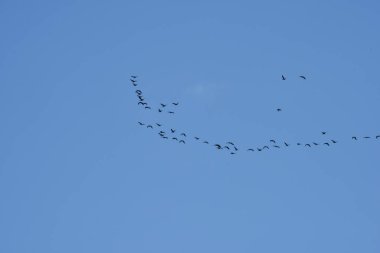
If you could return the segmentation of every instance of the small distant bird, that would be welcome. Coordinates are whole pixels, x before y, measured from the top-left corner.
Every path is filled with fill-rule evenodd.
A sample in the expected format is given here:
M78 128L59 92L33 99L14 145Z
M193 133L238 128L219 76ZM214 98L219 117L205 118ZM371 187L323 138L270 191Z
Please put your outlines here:
M203 141L203 143L208 144L210 143L207 141Z
M285 146L289 146L289 144L285 142L284 141Z
M171 103L176 106L179 105L179 104L180 103L176 102Z
M250 148L248 149L247 150L247 151L251 151L254 152L254 149Z
M270 142L275 143L277 142L274 140L270 140Z
M305 144L305 146L311 147L311 145L309 144Z
M221 149L222 148L221 145L217 144L213 145L218 149Z
M327 141L326 143L323 144L329 146L330 145Z
M171 131L173 134L176 130L175 129L171 129Z
M313 142L313 144L317 146L318 145L320 144Z
M259 152L263 150L259 148L258 148L257 149Z
M378 135L375 137L376 139L380 138L380 135Z
M231 155L235 155L237 153L233 152L230 152Z
M152 128L153 130L153 126L151 125L147 125L147 128Z
M145 106L145 109L151 109L151 107L147 106Z
M188 136L184 133L182 133L179 135L186 137Z
M197 140L201 139L198 137L197 137L193 137Z
M276 112L279 112L283 110L280 108L275 109L278 111Z
M144 101L144 97L139 95L138 96L138 97L140 101Z
M277 145L273 145L273 147L277 148L281 148Z
M135 93L139 95L143 94L142 93L142 91L140 90L136 90Z
M331 142L335 144L336 143L338 142L334 140L331 140Z
M162 137L165 135L162 133L157 133Z
M282 80L286 80L286 78L283 74L282 76Z
M155 124L159 127L163 126L161 124L157 123Z
M235 151L238 151L238 149L235 145L234 147Z
M164 136L161 138L168 139L168 137L166 136Z
M230 142L228 142L226 143L234 146L234 143Z
M172 111L168 111L169 114L174 114L174 112Z
M357 137L353 136L352 138L353 140L357 140Z
M161 130L159 133L161 134L165 134L165 132Z
M158 112L162 112L162 110L160 109L158 109Z
M362 138L368 139L372 137L366 136Z
M302 145L300 144L302 143L297 143L298 146Z
M321 131L322 135L326 135L327 132L322 131L322 133Z
M173 140L177 140L178 142L178 138L176 137L172 137Z
M306 80L306 77L302 75L298 77L300 77L301 78L305 80Z
M146 124L143 123L141 122L137 122L140 123L138 124L142 126Z
M163 108L164 107L167 105L162 103L160 104Z
M229 150L231 149L227 146L222 147L225 148Z
M131 78L136 79L137 77L138 76L132 75L131 74Z
M138 102L138 105L143 105L144 106L148 104L144 102L143 102Z
M269 147L268 146L264 146L263 149L266 149L264 148L269 149Z
M185 141L184 140L180 140L179 143L181 143L185 144Z

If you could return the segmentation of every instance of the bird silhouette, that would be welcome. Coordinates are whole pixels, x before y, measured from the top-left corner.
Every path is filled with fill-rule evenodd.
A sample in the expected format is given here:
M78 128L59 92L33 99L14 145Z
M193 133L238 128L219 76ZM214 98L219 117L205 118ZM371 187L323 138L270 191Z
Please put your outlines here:
M257 149L259 152L263 150L259 148L258 148Z
M137 77L138 76L132 75L131 74L131 78L136 79Z
M167 105L162 103L160 104L163 108L164 107Z
M330 141L335 144L337 143L337 141L333 140Z
M153 126L151 125L147 125L147 128L152 128L153 130Z
M326 135L327 132L322 131L322 133L321 131L322 135Z
M162 112L162 110L160 109L158 109L158 112Z
M174 114L174 112L172 111L168 111L169 114Z
M176 130L175 129L171 129L171 131L173 134Z
M161 138L168 139L168 137L166 136L164 136Z
M288 148L289 144L285 142L284 142L285 146L287 146Z
M270 140L270 142L275 143L277 142L274 140Z
M207 141L203 141L204 144L209 144L209 142Z
M286 80L286 78L283 74L282 76L282 80Z
M176 102L171 103L176 106L179 105L179 104L180 103Z
M144 100L143 96L139 95L138 96L139 100L142 101Z
M186 137L188 136L184 133L182 133L179 135Z
M311 145L309 144L305 144L305 146L311 147Z
M306 80L306 77L301 75L302 76L298 76L301 78L305 80Z
M185 144L185 141L184 140L180 140L179 143L181 143Z
M230 147L226 146L222 147L229 150L230 150Z
M142 93L142 91L140 90L136 90L135 93L139 95L143 94Z
M375 137L376 139L380 138L380 135L378 135Z
M264 148L269 149L269 147L268 146L264 146L263 149L266 149Z
M281 147L277 145L273 145L273 147L278 148L279 148Z
M366 136L362 138L368 139L372 137Z
M231 142L228 142L226 143L234 146L235 144Z
M155 124L159 127L163 126L161 124L157 123Z
M302 145L300 144L302 143L297 143L298 146Z
M357 140L357 137L353 136L352 138L353 140Z
M313 144L317 146L318 145L320 144L313 142Z
M193 137L197 140L201 139L198 137L197 137Z
M235 155L237 153L233 152L230 152L231 155Z
M147 106L145 106L145 109L151 109L151 107Z
M275 109L278 111L276 112L279 112L283 110L280 108Z
M247 150L247 151L251 151L254 152L254 149L250 148L248 149Z
M138 124L142 126L146 124L143 123L141 122L137 122L140 123Z
M171 138L174 140L178 140L178 138L176 137Z
M214 144L214 145L217 149L221 149L222 148L220 144Z
M235 151L238 151L238 148L235 146L233 147Z
M331 145L327 142L326 142L323 144L329 146Z
M144 106L149 105L147 103L143 102L138 102L138 105L143 105Z

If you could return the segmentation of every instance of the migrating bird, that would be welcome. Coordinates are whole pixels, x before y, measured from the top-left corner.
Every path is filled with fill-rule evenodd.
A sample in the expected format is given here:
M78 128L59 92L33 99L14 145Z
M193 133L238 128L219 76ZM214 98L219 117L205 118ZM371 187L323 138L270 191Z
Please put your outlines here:
M285 146L289 146L289 144L285 142L284 141Z
M286 78L283 74L282 76L282 80L286 80Z
M305 146L311 147L311 145L309 144L305 144Z
M174 140L177 140L178 142L178 138L176 137L171 138Z
M142 93L142 91L140 90L136 90L135 93L139 95L143 94Z
M163 107L167 106L165 105L167 104L161 104L163 103L159 104Z
M146 124L143 123L141 122L137 122L140 123L138 124L142 126Z
M222 149L222 148L220 144L215 144L214 146L218 149Z
M263 149L266 149L264 148L269 149L269 147L268 146L264 146Z
M273 147L277 148L281 148L277 145L273 145Z
M322 133L321 131L322 135L326 135L327 132L322 131Z
M326 143L323 144L329 146L330 145L327 141Z
M188 136L184 133L182 133L179 135L186 137Z
M320 144L313 142L313 144L317 146L318 145Z
M231 149L227 146L222 147L225 148L229 150Z
M162 110L160 109L158 109L158 112L162 112Z
M306 77L302 75L298 77L300 77L301 78L305 80L306 80Z
M147 106L145 106L145 109L151 109L151 107Z
M210 143L207 141L203 141L203 143L208 144Z
M172 104L176 106L179 105L179 102L173 102Z
M141 102L138 102L138 105L140 105L140 104L144 106L149 104L146 103L144 102L139 101Z
M138 95L138 99L139 97L140 101L143 101L144 99L144 97L140 95Z
M372 137L366 136L362 138L368 139Z
M238 151L238 149L235 145L234 147L235 151Z
M248 149L247 150L247 151L251 151L254 152L254 149L250 148Z
M137 77L138 76L132 75L131 74L131 78L136 79Z
M233 152L230 152L231 155L235 155L237 153Z
M231 142L228 142L226 143L234 146L235 144Z
M280 108L275 109L278 111L276 112L279 112L283 110Z
M185 141L184 140L180 140L179 143L181 143L185 144Z
M277 142L274 140L270 140L270 142L275 143Z
M334 140L331 140L331 142L335 144L336 143L338 142Z
M147 128L152 128L153 130L153 126L151 125L147 125Z
M380 135L378 135L375 137L376 139L380 138Z
M198 137L197 137L193 137L197 140L201 139Z
M258 148L257 149L259 152L263 150L259 148Z
M161 124L157 123L155 124L159 127L163 126Z
M357 137L353 136L352 138L353 140L357 140Z
M300 144L302 143L297 143L298 146L302 145Z
M176 130L175 129L171 129L171 131L173 134Z
M172 111L168 111L169 114L174 114L174 112Z

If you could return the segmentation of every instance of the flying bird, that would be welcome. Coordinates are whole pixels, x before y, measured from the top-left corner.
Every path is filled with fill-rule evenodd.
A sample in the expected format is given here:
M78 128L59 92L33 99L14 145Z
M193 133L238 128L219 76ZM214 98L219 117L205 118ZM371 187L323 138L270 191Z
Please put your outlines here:
M284 141L285 146L289 146L289 144L285 142Z
M220 144L216 144L214 145L217 149L221 149L222 148Z
M184 140L180 140L179 143L181 143L185 144L185 141Z
M318 145L320 144L313 142L313 144L317 146Z
M198 137L197 137L193 137L197 140L201 139Z
M378 135L375 137L376 139L380 138L380 135Z
M270 142L275 143L277 142L274 140L270 140Z
M179 102L173 102L172 104L176 106L179 105Z
M327 141L326 143L323 144L329 146L330 145Z
M203 143L208 144L210 143L207 141L203 141Z
M286 78L283 74L282 76L282 80L286 80Z
M235 151L238 151L238 149L235 145L234 147Z
M142 93L142 91L140 90L136 90L135 93L139 95L143 94Z
M235 155L237 153L233 152L230 152L231 155Z
M162 103L160 104L163 108L164 107L167 105Z
M138 76L132 75L131 74L131 78L136 79L137 77Z
M357 137L353 136L352 138L353 140L357 140Z
M137 122L140 123L138 124L142 126L146 124L143 123L141 122Z
M298 146L302 145L300 144L302 143L297 143Z
M149 105L147 103L143 102L138 102L138 105L144 105L142 106Z
M263 149L266 149L264 148L269 149L269 147L268 146L264 146Z
M229 150L231 149L227 146L222 147L225 148Z
M306 77L302 75L298 77L300 77L301 78L305 80L306 80Z
M145 109L151 109L151 107L147 106L145 106Z
M247 150L247 151L251 151L254 152L254 149L250 148L248 149Z
M153 130L153 126L151 125L147 125L147 128L152 128Z
M174 114L174 112L172 111L168 111L169 114Z
M161 124L157 123L155 124L159 127L163 126Z
M273 147L277 148L281 148L277 145L273 145Z
M171 138L174 140L177 140L178 142L178 138L176 137Z
M280 108L275 109L278 111L276 112L279 112L283 110Z
M305 146L311 147L311 145L309 144L305 144Z
M184 133L182 133L179 135L186 137L188 136Z
M322 131L322 133L321 131L322 135L326 135L327 132Z
M173 134L176 130L175 129L171 129L171 131Z
M158 109L158 112L162 112L162 110L160 109Z
M235 144L231 142L228 142L226 143L234 146Z
M368 139L372 137L366 136L362 138Z
M331 142L335 144L336 143L338 142L334 140L331 140Z

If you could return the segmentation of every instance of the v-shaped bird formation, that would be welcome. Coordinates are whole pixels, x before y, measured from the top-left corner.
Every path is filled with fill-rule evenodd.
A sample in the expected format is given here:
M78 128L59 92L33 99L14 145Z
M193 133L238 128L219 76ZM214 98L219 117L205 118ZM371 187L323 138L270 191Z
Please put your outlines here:
M279 140L269 139L267 143L257 144L253 146L241 148L240 146L231 141L226 141L214 143L205 138L204 138L182 131L173 128L157 122L153 123L149 123L138 121L138 125L157 132L157 135L164 140L170 140L182 145L191 142L193 142L204 145L208 145L214 149L226 152L232 155L234 155L241 151L250 152L261 152L289 148L294 147L304 148L323 147L327 148L338 144L338 141L328 136L328 131L321 131L320 134L323 139L317 142L316 141L291 143L284 140ZM131 75L130 80L138 100L137 105L141 107L145 110L157 110L157 113L162 113L175 114L176 107L179 106L179 102L175 101L160 104L156 106L152 106L145 98L142 91L139 87L137 76ZM354 141L367 140L372 139L380 142L380 134L376 135L368 136L352 136L350 140ZM281 74L281 79L285 81L287 77ZM306 81L307 79L304 75L298 77ZM277 112L281 112L282 108L276 108Z

